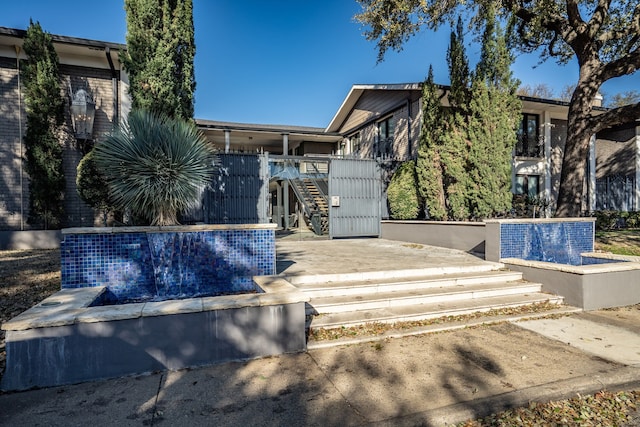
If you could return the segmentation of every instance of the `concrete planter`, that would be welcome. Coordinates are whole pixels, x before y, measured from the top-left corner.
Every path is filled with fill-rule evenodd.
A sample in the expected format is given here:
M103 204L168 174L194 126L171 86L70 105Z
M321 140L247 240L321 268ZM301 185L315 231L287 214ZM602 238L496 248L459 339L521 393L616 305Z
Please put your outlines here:
M385 239L403 241L460 250L483 256L485 252L485 224L481 222L426 221L392 221L382 221L381 230L381 237Z
M62 290L3 325L2 329L6 331L6 369L0 386L1 390L21 390L37 387L53 386L165 370L172 370L237 360L242 360L306 350L305 321L305 303L309 299L285 280L273 276L256 278L257 284L263 292L256 294L212 297L95 307L90 305L106 290L105 286Z
M62 257L62 290L3 325L6 335L6 370L0 386L3 390L16 390L73 383L169 369L176 369L306 350L305 321L305 295L275 273L275 229L269 225L252 226L214 226L113 229L72 229L63 231ZM106 298L117 300L143 296L157 290L151 301L117 305L95 306L95 302ZM238 295L207 296L210 291L252 291ZM180 273L180 285L173 283ZM196 297L188 297L187 292L194 292Z

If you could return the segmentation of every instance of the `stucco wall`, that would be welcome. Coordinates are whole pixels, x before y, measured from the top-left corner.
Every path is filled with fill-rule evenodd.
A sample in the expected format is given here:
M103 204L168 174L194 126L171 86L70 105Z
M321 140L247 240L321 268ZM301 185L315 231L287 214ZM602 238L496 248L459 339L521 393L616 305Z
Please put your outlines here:
M475 223L471 222L448 222L426 221L382 221L381 228L381 237L385 239L416 243L466 251L475 254L479 256L483 256L485 251L485 224L479 222Z

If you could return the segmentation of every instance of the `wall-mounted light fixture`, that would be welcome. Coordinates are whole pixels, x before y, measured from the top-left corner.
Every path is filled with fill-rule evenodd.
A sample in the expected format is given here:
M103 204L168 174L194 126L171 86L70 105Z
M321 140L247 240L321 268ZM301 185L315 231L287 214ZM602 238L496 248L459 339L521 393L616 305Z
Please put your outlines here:
M73 94L70 108L71 116L75 137L79 140L92 140L93 127L95 115L95 103L89 93L85 89L80 89Z

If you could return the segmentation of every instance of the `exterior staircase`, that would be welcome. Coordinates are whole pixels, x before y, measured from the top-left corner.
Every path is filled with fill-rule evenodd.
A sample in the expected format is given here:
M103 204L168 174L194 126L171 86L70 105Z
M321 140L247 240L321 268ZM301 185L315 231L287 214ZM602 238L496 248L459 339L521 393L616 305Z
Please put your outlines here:
M520 272L504 271L500 263L487 263L473 266L455 266L410 270L295 277L287 279L311 298L307 306L307 328L319 328L330 329L348 327L372 323L388 323L407 322L486 312L490 310L517 307L547 302L561 307L564 298L543 292L541 284L524 281ZM573 308L561 308L557 311L577 311Z
M328 199L326 195L328 191L328 185L326 179L296 178L290 180L293 190L301 204L307 221L316 235L326 235L329 231L329 214Z

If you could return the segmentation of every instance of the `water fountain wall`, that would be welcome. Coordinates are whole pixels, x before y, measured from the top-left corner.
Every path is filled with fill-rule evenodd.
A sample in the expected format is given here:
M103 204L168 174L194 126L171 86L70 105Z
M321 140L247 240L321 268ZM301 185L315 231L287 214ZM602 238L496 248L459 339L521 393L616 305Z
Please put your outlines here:
M594 253L595 218L568 218L566 219L540 219L494 220L486 221L486 249L485 256L487 260L501 262L509 269L522 272L524 279L542 284L545 292L561 295L567 304L589 310L630 305L640 303L640 258L599 253Z
M592 252L594 247L595 219L589 218L573 218L569 219L537 219L515 220L492 220L486 221L486 260L497 261L504 258L517 258L532 261L541 261L572 265L582 265L582 259L581 254Z
M260 291L253 283L252 277L275 274L275 228L270 224L242 226L213 225L174 227L89 228L63 229L63 240L61 244L61 272L63 289L102 286L107 286L110 297L118 301L158 300Z

